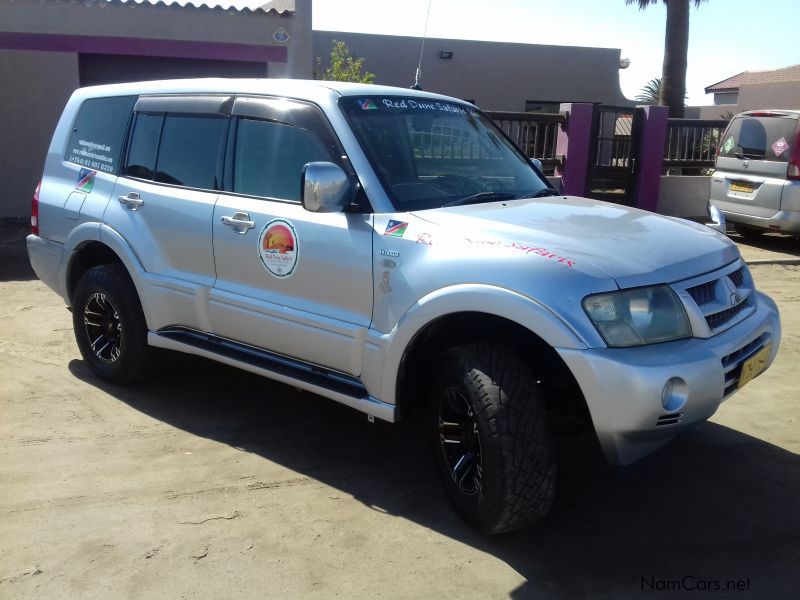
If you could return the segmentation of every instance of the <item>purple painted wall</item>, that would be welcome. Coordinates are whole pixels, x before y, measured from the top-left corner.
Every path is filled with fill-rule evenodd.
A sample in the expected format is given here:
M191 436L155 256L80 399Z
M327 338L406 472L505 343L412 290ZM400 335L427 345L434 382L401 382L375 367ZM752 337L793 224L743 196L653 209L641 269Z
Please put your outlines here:
M556 155L564 155L564 162L556 171L556 175L561 176L563 193L569 195L585 196L587 192L588 163L590 154L593 108L593 104L583 103L561 104L561 111L568 111L568 121L559 130L556 146Z
M189 41L178 40L101 36L62 35L30 33L0 32L0 48L14 50L30 50L92 54L152 56L257 62L287 63L287 46L277 46L233 43Z
M662 106L645 106L637 107L643 111L641 122L640 138L635 177L633 184L633 206L650 211L656 211L658 204L660 182L669 113L669 108Z

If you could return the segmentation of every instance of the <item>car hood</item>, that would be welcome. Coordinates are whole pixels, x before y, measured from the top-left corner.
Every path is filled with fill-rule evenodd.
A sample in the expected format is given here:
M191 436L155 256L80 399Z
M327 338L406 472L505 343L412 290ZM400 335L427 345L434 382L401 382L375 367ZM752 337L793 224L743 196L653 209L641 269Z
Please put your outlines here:
M523 247L582 270L589 265L604 272L622 288L678 281L716 269L735 260L740 256L737 248L726 236L710 228L684 220L610 203L582 198L561 196L535 199L525 199L416 211L414 215L472 243L514 245Z

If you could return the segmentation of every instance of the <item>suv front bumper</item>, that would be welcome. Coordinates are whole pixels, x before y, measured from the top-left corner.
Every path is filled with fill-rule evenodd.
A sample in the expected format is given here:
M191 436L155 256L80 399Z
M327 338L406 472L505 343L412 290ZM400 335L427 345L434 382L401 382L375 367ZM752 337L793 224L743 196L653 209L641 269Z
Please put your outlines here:
M737 325L711 338L694 338L633 348L608 348L581 350L556 349L578 382L588 406L596 433L608 461L613 464L629 464L660 447L678 434L704 421L714 414L721 402L731 395L731 378L738 379L742 364L766 345L772 344L765 369L772 363L777 352L781 334L779 314L776 304L762 292L755 292L757 311ZM684 403L671 411L662 407L662 394L667 383L671 378L680 378L686 384L681 386ZM725 395L727 376L729 393Z

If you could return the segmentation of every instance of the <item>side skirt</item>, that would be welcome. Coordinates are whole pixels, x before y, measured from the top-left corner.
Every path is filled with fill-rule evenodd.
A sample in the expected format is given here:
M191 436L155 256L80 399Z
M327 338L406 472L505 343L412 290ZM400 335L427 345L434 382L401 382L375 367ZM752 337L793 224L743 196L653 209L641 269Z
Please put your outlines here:
M361 380L347 375L213 335L181 327L172 327L148 333L148 343L152 346L198 355L318 394L385 421L395 422L395 406L381 401L369 395Z

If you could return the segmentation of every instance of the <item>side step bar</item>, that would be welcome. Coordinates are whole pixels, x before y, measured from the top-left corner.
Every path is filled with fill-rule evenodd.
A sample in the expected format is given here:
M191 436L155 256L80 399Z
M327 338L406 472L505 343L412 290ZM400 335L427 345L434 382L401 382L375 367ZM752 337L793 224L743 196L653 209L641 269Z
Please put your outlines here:
M171 327L148 333L148 342L153 346L182 351L206 357L320 394L386 421L395 422L394 405L388 404L370 396L360 379L254 347L206 333L182 327Z

